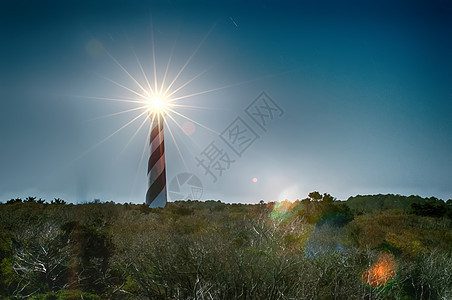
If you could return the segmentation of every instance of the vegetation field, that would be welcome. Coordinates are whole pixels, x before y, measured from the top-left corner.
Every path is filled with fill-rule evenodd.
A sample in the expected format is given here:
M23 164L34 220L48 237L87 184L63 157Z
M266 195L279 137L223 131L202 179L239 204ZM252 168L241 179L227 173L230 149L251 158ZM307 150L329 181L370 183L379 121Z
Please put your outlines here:
M12 199L0 205L0 299L452 299L452 200L444 201L433 198L408 197L397 195L354 196L345 201L338 201L329 195L312 192L306 199L289 202L248 204L226 204L219 201L181 201L168 203L167 207L151 209L143 205L94 202L74 205L59 199L48 202L31 197L24 199Z

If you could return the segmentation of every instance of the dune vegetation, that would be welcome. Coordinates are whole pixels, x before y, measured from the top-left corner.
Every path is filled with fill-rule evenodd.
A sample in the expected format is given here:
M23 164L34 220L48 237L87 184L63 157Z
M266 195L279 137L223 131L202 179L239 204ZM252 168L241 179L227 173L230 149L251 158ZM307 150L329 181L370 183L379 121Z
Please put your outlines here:
M219 201L172 201L164 208L149 208L144 205L94 202L74 205L57 198L49 202L31 197L24 199L12 199L0 205L0 298L5 299L452 299L452 200L444 201L434 198L408 197L397 195L354 196L345 201L338 201L330 195L312 192L303 200L253 204L226 204Z

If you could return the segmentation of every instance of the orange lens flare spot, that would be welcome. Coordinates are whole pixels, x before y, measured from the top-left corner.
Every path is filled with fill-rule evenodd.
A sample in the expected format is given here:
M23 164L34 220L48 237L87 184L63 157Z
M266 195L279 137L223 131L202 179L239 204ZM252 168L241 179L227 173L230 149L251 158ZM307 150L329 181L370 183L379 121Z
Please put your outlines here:
M252 180L255 184L258 180L257 178L253 178Z
M382 253L379 258L377 262L371 267L369 269L362 273L362 280L373 287L376 287L384 285L388 282L395 276L397 267L395 260L392 254L388 253Z

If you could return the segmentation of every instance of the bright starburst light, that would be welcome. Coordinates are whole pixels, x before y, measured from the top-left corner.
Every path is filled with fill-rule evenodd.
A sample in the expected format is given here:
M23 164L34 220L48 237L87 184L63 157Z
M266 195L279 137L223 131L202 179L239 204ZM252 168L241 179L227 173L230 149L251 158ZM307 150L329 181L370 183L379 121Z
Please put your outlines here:
M119 154L123 153L140 131L147 127L147 135L149 137L153 122L163 121L186 170L189 170L173 132L174 126L180 129L199 149L200 147L193 139L191 135L196 125L213 133L219 135L220 133L194 120L180 111L184 109L213 109L191 105L184 100L198 96L275 76L269 75L247 81L237 82L223 86L187 93L187 87L196 80L207 73L211 68L207 68L181 83L181 75L187 72L187 68L213 29L212 27L173 77L169 76L175 47L175 43L170 51L164 72L158 72L156 55L155 51L153 34L151 29L152 63L152 71L147 73L135 51L131 47L131 53L135 59L136 65L139 69L138 74L133 74L110 53L107 49L103 48L104 52L129 80L129 83L116 81L108 77L98 74L102 78L122 89L129 96L121 97L77 96L83 98L121 102L136 106L98 118L111 117L126 114L135 114L123 125L89 149L80 155L77 159L92 151L99 146L124 129L135 123L139 124L137 129L131 136ZM138 166L135 181L139 173L139 167L143 161L148 144L146 138ZM182 124L177 121L183 119ZM171 127L168 121L172 121Z
M150 114L158 114L163 115L166 113L168 104L166 103L165 98L157 94L149 96L148 101L148 110Z
M170 50L168 61L161 63L167 67L160 69L156 67L158 63L155 51L153 34L151 34L152 57L145 60L153 62L151 68L146 72L144 67L134 50L130 48L136 64L138 72L133 73L128 69L105 48L104 52L129 80L118 82L108 77L98 74L99 76L123 90L126 96L116 97L79 96L86 99L94 99L128 103L126 104L134 106L99 118L116 116L126 114L132 115L123 125L82 154L80 157L90 152L124 129L134 124L139 124L120 153L128 147L141 130L146 130L149 137L153 122L163 121L186 170L189 170L173 132L175 128L179 128L182 132L187 133L187 123L198 126L219 135L219 133L187 116L180 110L187 109L212 109L204 107L189 105L186 100L190 98L235 86L245 83L236 83L224 86L188 93L184 93L188 86L207 72L212 68L207 68L185 81L181 80L183 72L187 73L187 68L213 29L213 26L180 68L174 73L174 77L170 78L170 73L175 46ZM138 166L142 165L148 144L147 138L144 143L140 161ZM185 134L195 145L199 147L189 134ZM136 177L140 172L138 167Z

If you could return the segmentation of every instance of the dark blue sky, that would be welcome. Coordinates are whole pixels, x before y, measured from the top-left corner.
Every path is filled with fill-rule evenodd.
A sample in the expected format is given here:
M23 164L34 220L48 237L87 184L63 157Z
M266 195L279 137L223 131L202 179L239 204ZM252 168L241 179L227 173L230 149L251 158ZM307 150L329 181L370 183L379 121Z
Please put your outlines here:
M253 202L303 198L311 191L328 192L342 200L356 194L395 193L452 199L452 1L428 1L200 1L3 1L0 5L0 37L0 201L32 195L48 199L60 197L72 202L99 199L143 203L146 189L146 157L141 158L147 138L148 122L139 130L141 119L99 144L112 133L138 115L140 111L106 117L102 116L137 107L133 104L88 98L133 98L134 94L104 78L106 77L133 90L139 89L107 53L123 65L141 84L145 83L134 54L138 57L149 79L153 81L152 47L155 47L158 83L162 80L170 54L174 48L167 81L171 81L193 53L195 54L174 85L173 89L202 73L175 95L181 96L208 90L213 91L181 100L179 104L204 107L204 109L176 109L196 123L175 115L166 128L167 182L182 172L194 173L202 182L204 191L202 199L220 199L227 202ZM239 116L260 137L239 156L218 136ZM234 160L215 182L198 166L196 159L212 141ZM274 118L263 130L244 111L264 90L283 111L282 116ZM179 126L195 130L185 133Z

